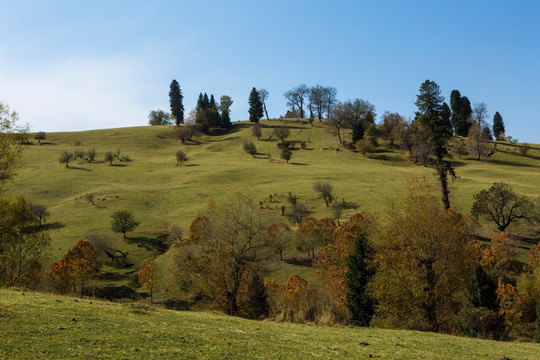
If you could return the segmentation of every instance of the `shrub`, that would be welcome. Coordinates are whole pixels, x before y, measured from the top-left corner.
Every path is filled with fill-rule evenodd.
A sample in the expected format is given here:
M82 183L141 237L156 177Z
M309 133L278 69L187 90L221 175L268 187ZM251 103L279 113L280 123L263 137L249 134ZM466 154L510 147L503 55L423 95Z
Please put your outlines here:
M257 150L255 145L254 144L251 140L245 140L243 144L243 148L245 152L253 156L254 158L257 153Z
M283 148L281 152L281 157L284 161L285 159L288 165L289 161L292 157L292 151L287 148Z
M176 166L181 166L182 163L188 160L188 158L185 152L181 150L179 150L175 153L177 161Z

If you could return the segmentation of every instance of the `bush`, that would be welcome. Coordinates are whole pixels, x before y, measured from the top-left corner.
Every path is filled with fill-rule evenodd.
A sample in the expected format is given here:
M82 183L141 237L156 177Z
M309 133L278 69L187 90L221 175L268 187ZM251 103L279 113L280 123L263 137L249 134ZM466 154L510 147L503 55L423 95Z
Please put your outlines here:
M292 157L292 151L287 148L283 148L281 152L281 157L284 161L285 159L288 165L289 161Z
M86 156L88 161L91 162L95 160L96 152L95 148L93 148L86 151Z
M176 166L181 166L182 163L188 160L188 158L185 152L181 150L178 150L176 153L176 157L177 161Z
M112 152L109 151L105 153L104 157L104 161L109 161L109 162L112 167L115 156Z
M251 140L245 140L243 144L243 148L245 152L253 156L254 158L257 153L257 150L255 145L254 144Z
M69 163L73 158L74 155L73 154L68 152L69 151L63 151L60 156L59 158L59 162L61 163L65 163L67 168L68 166L69 168Z
M290 136L290 129L286 127L278 127L273 129L273 134L283 142L285 139L286 138Z

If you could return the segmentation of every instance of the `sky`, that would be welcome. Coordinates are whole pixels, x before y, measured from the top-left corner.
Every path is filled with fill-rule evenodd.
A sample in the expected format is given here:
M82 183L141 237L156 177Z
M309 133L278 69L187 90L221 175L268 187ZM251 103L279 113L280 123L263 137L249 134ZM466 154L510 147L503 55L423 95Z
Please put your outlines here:
M503 116L507 134L523 142L540 143L540 24L540 1L463 1L403 0L344 1L291 0L195 1L54 1L0 0L0 102L9 104L34 131L70 131L147 125L149 111L159 109L170 111L168 94L171 81L175 78L181 86L186 112L194 108L199 92L233 97L232 120L247 120L249 91L254 87L268 89L267 107L271 117L283 116L288 108L282 93L301 84L336 87L338 100L361 98L375 105L378 118L386 111L397 112L406 117L413 116L419 87L427 79L437 82L447 103L452 90L457 89L474 103L487 103L490 125L496 110Z

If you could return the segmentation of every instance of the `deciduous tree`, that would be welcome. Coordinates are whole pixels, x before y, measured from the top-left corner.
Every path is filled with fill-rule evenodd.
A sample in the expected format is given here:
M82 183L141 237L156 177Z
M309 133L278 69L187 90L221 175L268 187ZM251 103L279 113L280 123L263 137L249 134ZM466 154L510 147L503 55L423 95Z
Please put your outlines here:
M298 108L299 112L300 118L304 118L304 101L308 98L310 91L308 87L304 84L302 84L297 87L290 90L284 93L284 96L287 101L287 105L293 109Z
M223 95L222 97L221 95L219 109L221 112L221 127L228 129L231 127L230 109L231 105L232 107L233 101L231 97L227 95Z
M287 164L289 164L289 161L292 157L292 152L291 150L287 148L283 148L280 155L281 159L286 160Z
M264 112L267 118L268 121L269 119L269 118L266 105L266 100L268 99L269 93L266 89L262 88L258 90L261 102L262 102Z
M183 162L187 161L188 159L187 154L182 150L177 150L176 154L176 159L177 161L176 166L181 166Z
M148 121L149 125L172 125L171 120L170 121L171 117L170 114L160 109L156 109L158 110L151 110L148 116Z
M530 222L534 215L535 205L527 196L516 194L512 187L505 183L501 182L495 182L489 189L485 189L474 195L474 202L471 211L472 215L478 217L482 217L489 221L493 221L497 226L498 230L502 232L511 224L523 220Z
M321 198L325 201L326 207L330 206L334 200L333 188L331 184L324 182L318 181L314 183L313 188L315 191L319 193Z
M391 203L386 211L388 222L384 230L380 232L373 244L376 250L375 260L377 267L372 289L377 302L376 311L383 321L390 325L410 328L449 331L455 327L455 318L464 300L467 280L472 266L468 256L468 245L472 239L465 230L467 218L461 216L450 210L443 210L424 184L412 183L407 196L402 199L396 199Z
M141 267L138 273L138 280L140 285L142 289L149 292L150 296L151 303L153 303L153 296L155 289L157 281L157 265L152 261L146 261Z
M270 225L264 238L265 244L271 249L275 251L279 254L281 260L283 260L283 253L286 248L288 244L292 242L294 234L289 227L289 226L284 223L280 222L281 223L275 223Z
M48 235L39 231L38 226L38 220L34 213L32 205L27 199L20 195L13 195L9 197L0 196L0 286L4 286L8 287L17 286L25 287L30 283L35 283L28 275L35 274L34 270L36 266L40 269L40 264L46 255L50 240Z
M204 226L200 228L200 232L197 236L192 238L192 244L188 249L184 249L174 256L174 276L194 293L201 293L212 299L215 305L230 315L238 315L246 300L246 288L251 275L265 254L264 235L268 226L268 218L261 212L258 202L249 195L237 194L227 202L219 205L211 204L205 214Z
M69 167L69 162L74 158L74 154L64 150L61 154L59 158L59 162L66 165L66 167Z
M124 238L126 238L126 234L128 231L132 231L141 223L136 220L131 212L127 210L119 210L114 212L111 216L112 219L111 226L112 231L115 232L122 233Z
M38 144L41 145L41 140L45 140L46 138L46 133L42 131L38 132L37 132L34 137L37 141L38 139Z

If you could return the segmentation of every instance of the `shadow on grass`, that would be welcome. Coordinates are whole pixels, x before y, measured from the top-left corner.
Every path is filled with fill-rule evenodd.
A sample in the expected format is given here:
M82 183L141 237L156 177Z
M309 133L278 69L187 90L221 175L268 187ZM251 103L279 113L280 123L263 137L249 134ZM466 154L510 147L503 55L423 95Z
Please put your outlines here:
M93 291L93 295L96 297L103 298L108 300L123 299L131 299L133 300L140 299L140 295L131 288L125 285L120 286L108 286L95 288Z
M62 223L58 222L55 222L51 223L45 223L41 225L40 230L45 230L60 229L65 227L66 225Z
M289 165L300 166L306 166L310 164L305 163L300 163L292 162L290 163L289 164Z
M199 164L186 164L185 167L190 167L201 166Z
M504 160L492 159L491 160L490 158L489 163L493 163L499 165L511 166L522 167L538 167L538 165L521 163L520 162Z
M312 260L311 258L307 258L307 254L306 257L300 258L295 257L297 256L287 259L282 260L288 264L299 266L310 267L312 267Z
M66 169L75 170L90 171L91 171L90 169L79 167L69 166L71 167L67 167Z
M125 238L128 242L136 244L138 247L143 248L148 251L153 250L157 251L162 254L166 252L170 248L170 244L167 243L166 239L166 235L159 235L155 238L152 238L144 236L132 238Z

